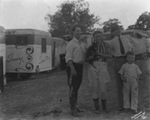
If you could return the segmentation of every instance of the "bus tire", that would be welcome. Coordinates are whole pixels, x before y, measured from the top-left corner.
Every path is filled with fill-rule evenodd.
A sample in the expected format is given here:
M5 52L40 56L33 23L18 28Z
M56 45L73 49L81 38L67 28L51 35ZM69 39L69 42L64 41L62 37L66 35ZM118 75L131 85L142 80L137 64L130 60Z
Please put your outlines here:
M20 73L20 77L23 81L24 80L28 79L31 75L31 73Z
M6 77L7 75L7 81L13 81L17 80L18 74L19 73L7 73Z

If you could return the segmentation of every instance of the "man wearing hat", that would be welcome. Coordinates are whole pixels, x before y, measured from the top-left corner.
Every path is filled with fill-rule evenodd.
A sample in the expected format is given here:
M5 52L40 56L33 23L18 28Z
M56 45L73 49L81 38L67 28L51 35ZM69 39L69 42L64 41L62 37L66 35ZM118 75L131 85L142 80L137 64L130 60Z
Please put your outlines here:
M118 97L119 109L117 110L122 111L123 109L123 84L121 78L120 74L119 76L119 71L122 65L126 62L125 55L128 51L132 51L134 49L132 43L131 45L131 41L133 41L133 38L128 35L121 35L121 31L120 27L116 24L113 24L112 26L111 33L113 37L108 43L110 48L111 49L114 60L114 66L115 78L117 85L118 93ZM143 58L142 54L136 54L136 60L139 59L143 59L142 56Z

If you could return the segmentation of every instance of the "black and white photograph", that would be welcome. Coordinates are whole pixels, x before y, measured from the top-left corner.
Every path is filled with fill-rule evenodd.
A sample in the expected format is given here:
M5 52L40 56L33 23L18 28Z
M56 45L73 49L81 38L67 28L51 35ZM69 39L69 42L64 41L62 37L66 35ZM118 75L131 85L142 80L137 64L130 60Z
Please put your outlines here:
M0 120L150 120L150 0L0 0Z

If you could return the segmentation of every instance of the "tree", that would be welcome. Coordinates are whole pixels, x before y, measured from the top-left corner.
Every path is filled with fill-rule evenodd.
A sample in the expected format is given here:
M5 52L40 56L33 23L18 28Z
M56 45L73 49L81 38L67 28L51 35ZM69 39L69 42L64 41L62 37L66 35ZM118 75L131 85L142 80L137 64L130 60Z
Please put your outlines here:
M94 24L98 24L99 22L99 18L93 14L90 14L89 11L89 3L84 1L85 0L80 0L76 1L67 1L63 3L59 6L57 11L52 15L53 14L47 14L46 18L45 19L47 20L50 30L49 30L52 34L52 36L60 36L65 35L69 33L69 29L71 25L78 23L80 23L83 27L84 25L83 30L85 32L89 32L93 28Z
M103 25L104 25L103 28L104 32L110 32L111 30L112 25L115 24L119 25L122 30L123 30L123 26L119 24L121 24L121 22L116 18L112 18L114 19L109 19L109 20L104 22Z
M127 30L134 29L135 29L135 25L129 25L127 29Z
M141 14L134 25L132 25L128 26L128 29L132 29L145 30L149 30L150 28L150 12L145 12Z

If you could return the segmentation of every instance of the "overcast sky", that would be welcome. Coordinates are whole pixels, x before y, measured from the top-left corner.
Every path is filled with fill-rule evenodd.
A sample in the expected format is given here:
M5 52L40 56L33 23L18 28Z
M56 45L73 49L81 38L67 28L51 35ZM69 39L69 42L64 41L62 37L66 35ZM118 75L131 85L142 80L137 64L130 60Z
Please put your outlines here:
M48 30L47 23L44 18L48 12L54 14L57 10L57 6L59 6L62 2L67 0L0 0L0 25L8 29L23 28L27 28L38 29L47 31ZM146 11L150 12L150 0L84 0L88 2L89 2L90 8L90 12L93 13L101 18L100 23L101 23L110 19L108 18L118 18L119 20L122 24L125 29L130 25L135 23L137 19L142 13Z

